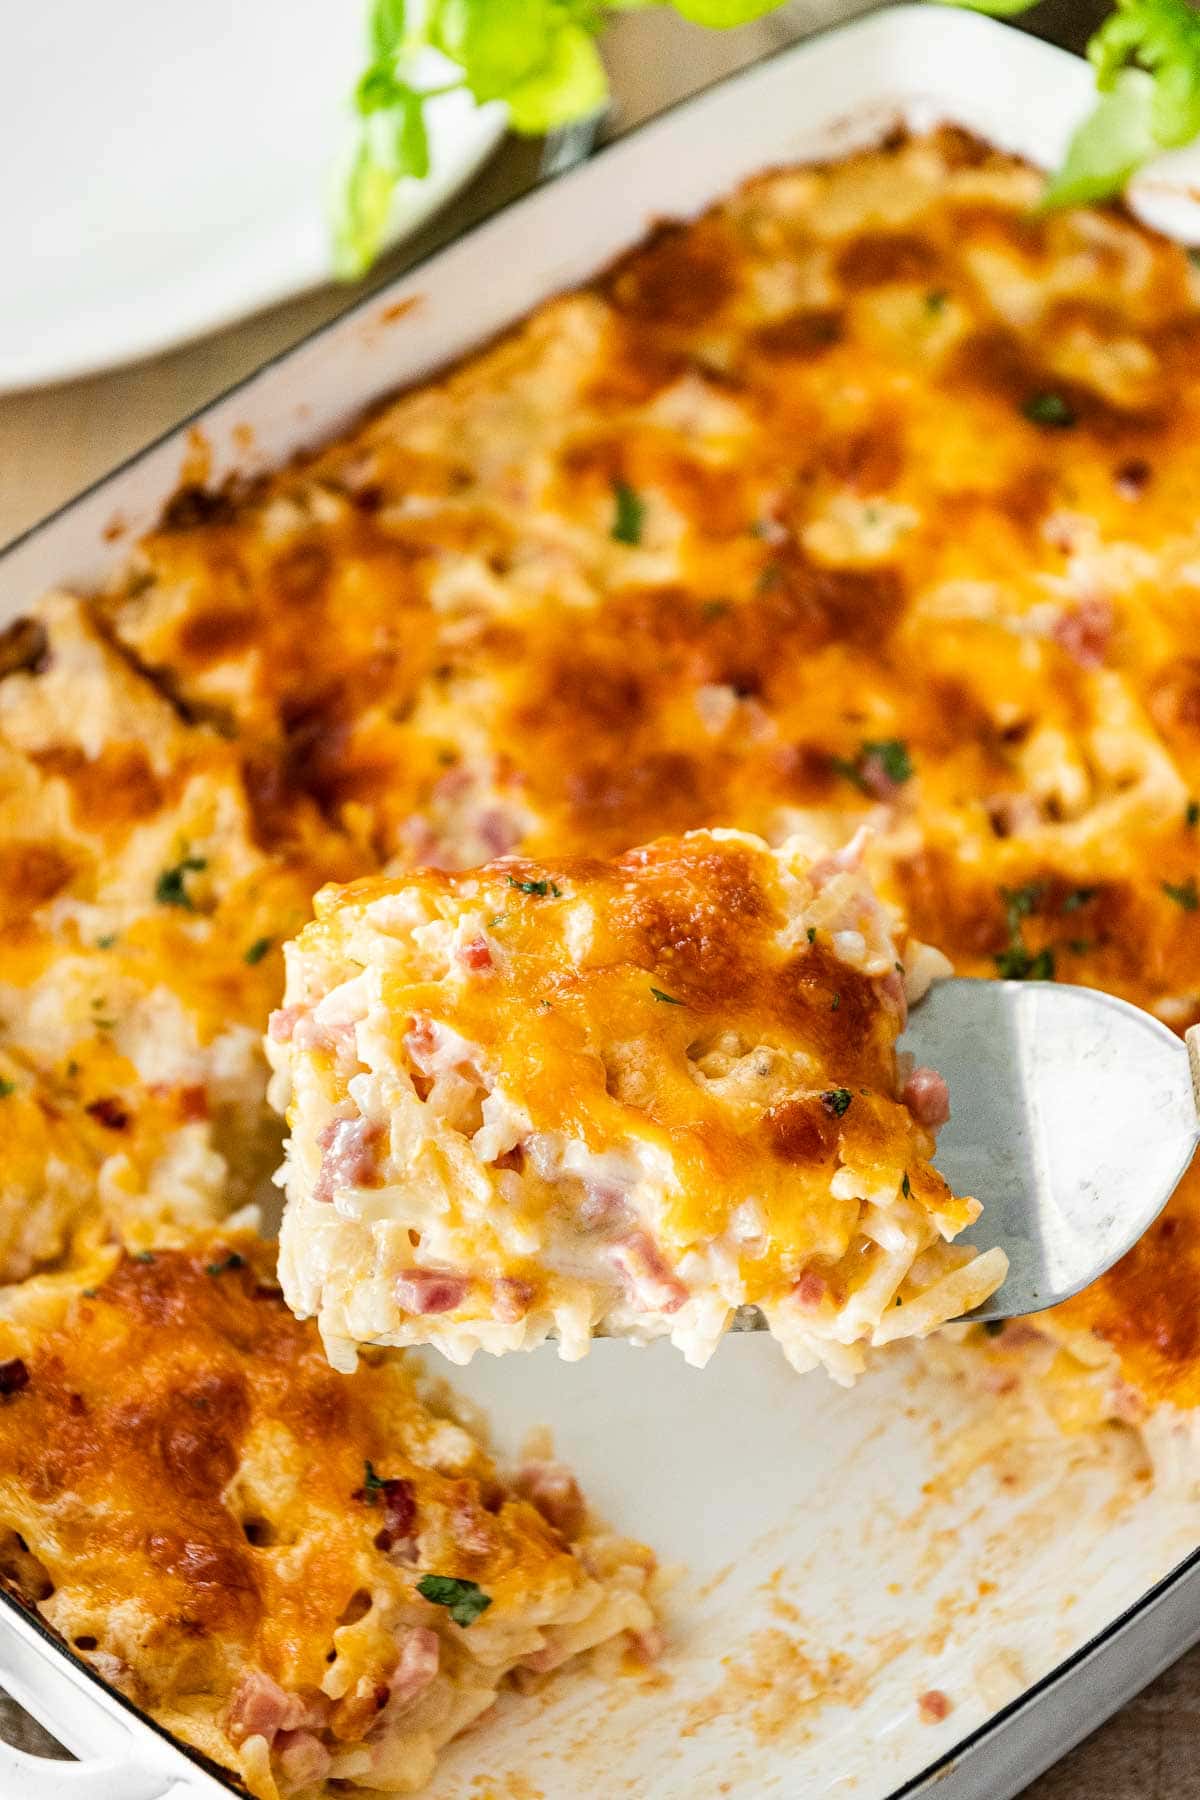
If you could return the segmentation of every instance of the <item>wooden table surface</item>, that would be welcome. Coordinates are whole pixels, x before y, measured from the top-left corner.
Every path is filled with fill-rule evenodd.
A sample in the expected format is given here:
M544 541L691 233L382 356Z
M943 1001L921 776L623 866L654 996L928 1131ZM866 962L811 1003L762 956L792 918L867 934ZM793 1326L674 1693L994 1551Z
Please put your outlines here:
M357 291L342 289L307 295L184 348L131 368L44 390L0 398L0 545L119 461L355 299ZM1026 1791L1029 1800L1200 1800L1200 1646ZM793 0L780 14L732 33L700 33L666 13L627 15L607 42L616 103L610 128L624 130L667 103L830 19L865 10L864 0ZM419 237L387 257L372 279L376 284L521 189L536 175L538 152L532 145L508 144L465 194ZM1029 20L1041 34L1077 48L1105 7L1102 0L1045 0ZM31 1749L53 1752L55 1747L22 1711L0 1693L0 1735Z

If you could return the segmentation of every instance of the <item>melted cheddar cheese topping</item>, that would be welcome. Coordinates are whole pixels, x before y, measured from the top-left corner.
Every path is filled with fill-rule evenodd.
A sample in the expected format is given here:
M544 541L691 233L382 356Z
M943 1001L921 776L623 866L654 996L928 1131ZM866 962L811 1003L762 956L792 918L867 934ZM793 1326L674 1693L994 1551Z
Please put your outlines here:
M103 603L114 632L179 692L254 745L284 746L290 772L366 856L466 868L501 853L608 855L667 832L727 824L778 842L797 828L839 844L866 818L879 828L870 871L919 937L944 949L962 974L1053 972L1122 994L1181 1029L1200 1017L1200 665L1193 640L1200 599L1200 307L1188 256L1110 207L1037 214L1038 175L956 131L944 129L825 166L766 173L693 224L666 228L590 288L549 302L494 348L380 409L362 428L240 500L186 494ZM1162 1393L1191 1381L1191 1348L1135 1353L1142 1296L1175 1317L1192 1311L1191 1258L1131 1263L1096 1289L1097 1323ZM1177 1244L1200 1239L1190 1183L1170 1209ZM903 744L900 782L866 745Z
M265 1071L258 1044L262 1021L278 990L281 940L305 917L314 884L350 865L345 848L302 794L279 799L246 750L191 722L113 645L87 606L57 595L9 630L0 645L0 1108L6 1152L0 1179L0 1277L11 1280L60 1255L81 1234L94 1239L115 1231L138 1243L219 1219L253 1192L270 1168L275 1140L264 1107Z
M510 1670L540 1671L624 1631L637 1636L653 1626L643 1590L654 1563L648 1552L598 1531L565 1471L531 1462L509 1482L461 1424L421 1399L413 1373L393 1355L369 1355L351 1378L330 1370L315 1330L297 1323L278 1296L271 1247L238 1233L140 1257L105 1252L83 1274L38 1277L7 1293L0 1319L0 1573L88 1661L169 1729L245 1779L256 1796L314 1792L327 1777L376 1792L410 1792L429 1775L436 1747L489 1707ZM449 1599L426 1598L427 1576L450 1581Z
M930 1070L900 1075L895 1050L906 998L891 924L850 855L719 831L661 840L610 861L502 859L462 876L430 871L323 891L315 920L287 950L288 988L267 1043L291 1129L280 1267L286 1297L303 1315L316 1314L334 1360L353 1366L353 1343L435 1343L457 1362L477 1349L533 1348L554 1329L565 1357L584 1355L594 1330L644 1340L663 1333L702 1365L742 1304L757 1304L797 1368L821 1361L844 1380L862 1367L864 1344L922 1333L980 1302L1003 1279L1004 1255L952 1251L946 1243L979 1213L975 1200L955 1198L928 1161L946 1109L945 1084ZM914 973L932 959L911 946Z

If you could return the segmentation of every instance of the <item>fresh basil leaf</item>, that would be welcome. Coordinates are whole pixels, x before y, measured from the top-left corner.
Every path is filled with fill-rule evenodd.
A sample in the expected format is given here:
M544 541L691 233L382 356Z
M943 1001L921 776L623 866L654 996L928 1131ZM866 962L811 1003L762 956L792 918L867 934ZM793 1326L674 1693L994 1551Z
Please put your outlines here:
M354 105L357 112L364 117L376 112L393 107L402 97L405 91L404 85L398 80L390 66L375 63L366 70L357 85L354 95Z
M400 102L395 140L396 174L422 180L426 178L430 169L430 147L422 97L410 89Z
M380 62L393 58L398 54L404 42L406 25L406 0L372 0L368 21L368 39L373 57Z
M343 190L335 224L335 265L339 275L350 279L360 275L368 268L379 251L389 216L395 177L392 170L378 160L370 141L364 136L360 143Z
M711 28L729 28L750 22L775 9L780 0L669 0L672 7L684 18L695 24ZM1031 5L1035 0L1027 0Z
M552 55L552 42L563 16L551 0L440 0L433 9L428 30L431 43L461 67L467 86L477 100L510 99L513 89L545 67Z
M550 39L546 63L509 89L506 95L511 129L522 135L541 135L601 110L608 98L608 84L604 66L591 33L582 24L570 23L559 28Z
M1015 17L1031 8L1038 0L941 0L941 4L947 4L997 17Z
M474 1581L429 1573L417 1582L417 1592L430 1602L447 1608L452 1620L465 1630L492 1604L492 1599Z
M1048 209L1086 204L1118 193L1138 167L1154 154L1157 146L1152 126L1154 81L1144 70L1124 69L1072 137L1061 167L1051 178L1041 198L1041 207Z
M1118 9L1105 20L1088 44L1088 56L1097 72L1097 84L1103 93L1113 90L1123 70L1133 67L1149 72L1154 82L1152 125L1156 145L1169 148L1189 141L1200 132L1200 19L1186 0L1118 0Z

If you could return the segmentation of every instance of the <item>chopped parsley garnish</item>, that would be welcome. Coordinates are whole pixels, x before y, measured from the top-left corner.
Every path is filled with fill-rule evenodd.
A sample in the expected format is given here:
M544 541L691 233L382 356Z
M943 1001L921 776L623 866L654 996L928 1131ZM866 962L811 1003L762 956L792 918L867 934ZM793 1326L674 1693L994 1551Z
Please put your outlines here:
M759 572L755 582L755 592L760 595L768 593L782 581L783 571L779 563L774 560L765 564Z
M245 951L243 961L250 966L255 966L263 960L271 949L273 942L271 936L257 938Z
M831 756L830 763L833 772L850 781L864 794L878 794L877 784L873 786L867 775L866 766L869 762L875 763L886 779L898 787L911 779L915 771L907 745L903 740L893 738L878 740L864 740L853 760Z
M102 950L106 950L111 948L118 942L116 933L104 935L96 939L96 947Z
M835 1011L839 1010L841 1002L841 996L840 992L835 992L831 1001L831 1011Z
M488 923L488 929L494 929L506 922L508 916L505 912L489 916Z
M364 1477L362 1494L367 1503L373 1505L377 1504L379 1495L385 1491L386 1481L378 1476L370 1460L364 1460Z
M822 1093L821 1098L822 1103L828 1112L834 1116L840 1118L845 1114L852 1100L852 1096L849 1090L844 1088L837 1088Z
M927 311L932 315L938 315L944 310L950 296L946 290L940 289L931 291L926 294L924 303Z
M708 600L701 606L701 613L704 620L712 621L723 617L729 610L728 602L721 600Z
M417 1584L417 1592L432 1603L447 1608L453 1621L465 1630L492 1604L491 1596L483 1592L474 1581L433 1574L423 1576Z
M156 883L155 898L159 904L175 906L190 911L196 910L194 903L187 891L185 879L189 873L203 871L207 866L207 859L188 856L175 865L161 872Z
M637 545L641 543L645 514L645 504L635 490L622 480L613 483L615 513L611 534L614 540L629 545Z
M1037 911L1044 892L1044 883L1034 882L1017 889L1000 888L1000 893L1005 909L1010 930L1018 930L1022 921Z
M509 874L506 879L510 887L526 894L538 897L561 897L561 890L553 881L546 879L519 881Z
M684 1006L685 1002L652 985L649 991L656 1001L675 1006Z
M148 1250L145 1250L134 1253L133 1260L142 1264L153 1264L156 1259L154 1253Z
M1195 912L1200 906L1200 897L1195 879L1189 876L1185 882L1178 884L1164 881L1161 885L1165 895L1186 912Z
M1026 419L1039 426L1066 430L1077 423L1077 414L1062 395L1052 390L1032 394L1024 403L1021 409Z
M11 1095L15 1091L16 1085L12 1080L0 1077L0 1098L5 1098Z
M1024 921L1038 911L1044 894L1044 883L1034 882L1016 889L1000 888L1000 896L1004 906L1010 939L1009 946L994 956L998 974L1004 980L1055 980L1055 956L1050 946L1034 952L1025 945L1023 930Z
M866 740L862 746L862 756L877 758L889 780L899 785L908 781L915 771L906 744L898 739Z
M999 976L1003 979L1014 980L1055 980L1056 969L1054 953L1048 946L1033 954L1022 944L1018 943L999 953L994 958Z
M1094 887L1081 887L1068 894L1061 904L1060 912L1065 914L1078 910L1089 903L1095 896L1098 890Z
M1074 955L1081 956L1088 954L1095 946L1094 940L1082 939L1070 939L1067 945L1069 952Z
M911 1198L911 1185L909 1176L907 1171L905 1171L901 1183L901 1192L904 1198Z
M817 934L817 928L811 926L807 928L807 940L810 945L815 942Z
M221 1260L207 1265L206 1272L210 1277L218 1277L228 1271L238 1270L245 1266L245 1258L239 1253L235 1251L230 1253Z
M1188 802L1185 812L1185 824L1188 829L1194 829L1200 821L1200 800L1192 799Z

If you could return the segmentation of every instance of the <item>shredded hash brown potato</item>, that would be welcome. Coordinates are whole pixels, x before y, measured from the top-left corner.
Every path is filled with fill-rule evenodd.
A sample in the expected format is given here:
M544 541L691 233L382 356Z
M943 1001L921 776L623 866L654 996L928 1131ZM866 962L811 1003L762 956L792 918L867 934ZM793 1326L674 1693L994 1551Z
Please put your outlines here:
M614 1638L652 1650L653 1616L644 1591L655 1566L649 1551L600 1530L568 1473L553 1462L529 1462L507 1479L465 1428L422 1401L413 1372L395 1353L370 1353L351 1377L330 1369L314 1328L296 1323L277 1292L271 1247L246 1234L225 1234L174 1252L99 1253L87 1270L39 1277L7 1292L0 1314L0 1575L90 1664L174 1734L239 1775L259 1800L320 1793L327 1778L376 1793L411 1793L429 1777L438 1747L486 1711L511 1678L531 1678Z
M279 1075L272 1096L290 1123L280 1270L285 1296L301 1316L316 1315L334 1365L353 1367L355 1343L432 1343L452 1359L539 1345L553 1331L564 1358L582 1357L596 1331L644 1342L664 1334L698 1366L705 1364L740 1306L754 1303L798 1370L822 1363L843 1382L861 1372L866 1347L926 1332L982 1302L1004 1279L1004 1252L976 1253L949 1241L980 1213L976 1200L955 1198L929 1161L949 1100L936 1071L899 1069L894 1044L905 1020L906 990L891 923L858 868L859 848L830 855L793 837L777 851L744 832L714 831L661 840L611 861L504 859L462 876L429 871L323 891L315 920L286 951L288 986L266 1046ZM914 981L926 982L940 960L916 944L907 949Z
M868 872L918 938L943 948L960 974L1055 974L1130 998L1180 1031L1200 1019L1200 661L1194 650L1200 594L1200 286L1187 254L1109 207L1037 213L1038 173L951 128L816 167L767 172L691 225L664 228L590 288L551 301L494 347L383 407L359 430L241 497L184 493L100 603L113 632L196 709L283 766L373 864L471 866L499 855L610 855L663 834L726 824L778 842L800 829L836 848L865 820L877 828ZM1067 1309L1153 1399L1196 1395L1194 1269L1200 1250L1196 1183L1186 1182L1151 1236L1164 1253L1135 1255Z
M74 1237L96 1240L115 1230L134 1245L185 1234L248 1200L270 1168L276 1140L265 1114L266 1071L259 1045L262 1019L278 989L281 941L307 915L314 881L348 865L345 848L302 794L275 804L268 778L244 749L191 722L111 643L93 614L77 599L56 595L0 639L0 1054L5 1154L0 1176L0 1279L17 1279L60 1255Z
M160 1718L270 1791L375 1750L349 1696L386 1693L378 1728L404 1784L490 1688L582 1594L638 1586L512 1515L547 1581L512 1566L505 1599L464 1629L412 1593L412 1569L373 1543L359 1460L391 1473L374 1407L391 1407L415 1484L436 1460L401 1368L374 1355L350 1378L324 1373L316 1338L237 1270L210 1278L181 1245L244 1202L279 1152L258 1036L282 989L281 941L299 929L322 882L522 859L613 858L660 837L727 826L779 845L799 831L834 853L868 823L867 876L918 940L941 947L961 974L1058 976L1122 994L1180 1031L1200 1019L1200 279L1184 253L1107 207L1038 214L1036 173L957 131L943 129L821 167L767 172L692 224L666 227L589 288L550 301L501 341L379 411L343 439L239 493L184 490L103 595L38 602L0 638L0 1274L56 1267L6 1297L14 1389L0 1404L0 1483L12 1581ZM1170 1425L1189 1444L1200 1390L1200 1176L1190 1175L1145 1240L1111 1274L1016 1338L966 1338L979 1379L1029 1382L1057 1418ZM231 1712L265 1696L276 1724L233 1745ZM68 1395L89 1393L106 1424L97 1453ZM328 1689L331 1632L347 1643L347 1688ZM354 1393L351 1423L317 1431L332 1394ZM431 1659L436 1635L439 1673L424 1698L396 1700ZM210 1419L217 1461L235 1482L214 1495L205 1459ZM271 1514L279 1538L255 1547L241 1521ZM282 1687L242 1693L243 1664ZM111 1369L112 1401L91 1388L93 1364ZM180 1522L194 1500L216 1539ZM494 1665L477 1651L511 1621ZM309 1458L320 1477L311 1497L296 1490ZM115 1261L121 1241L159 1262Z

